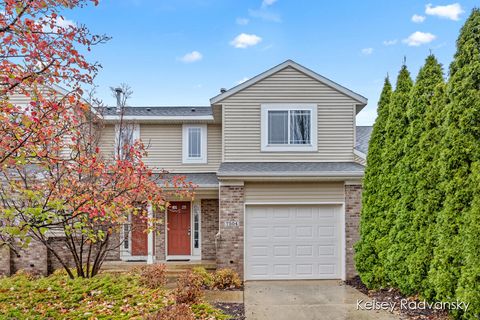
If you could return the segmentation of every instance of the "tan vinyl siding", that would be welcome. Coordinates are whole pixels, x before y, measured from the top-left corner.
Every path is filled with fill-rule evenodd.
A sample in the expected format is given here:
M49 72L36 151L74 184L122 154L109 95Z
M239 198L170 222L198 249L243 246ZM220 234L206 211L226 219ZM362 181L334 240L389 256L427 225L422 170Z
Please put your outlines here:
M265 79L226 99L222 102L224 115L224 153L225 161L299 161L353 161L354 131L354 100L347 96L290 67L288 67ZM318 152L261 152L261 103L310 103L318 105Z
M207 159L208 163L204 164L182 164L182 124L140 124L140 136L147 148L148 155L145 159L146 164L155 169L164 169L174 172L216 172L219 166L221 158L221 125L207 125Z
M114 125L109 124L104 126L101 130L99 141L99 145L101 153L106 157L113 158L115 150L115 125Z
M306 203L331 202L344 202L344 186L343 182L284 182L245 182L245 201L248 203L286 203L301 202Z

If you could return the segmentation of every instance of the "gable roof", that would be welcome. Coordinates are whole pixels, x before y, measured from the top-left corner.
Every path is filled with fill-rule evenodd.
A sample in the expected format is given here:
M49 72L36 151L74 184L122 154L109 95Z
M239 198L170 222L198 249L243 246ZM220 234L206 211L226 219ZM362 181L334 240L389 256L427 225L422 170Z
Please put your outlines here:
M286 61L254 77L222 93L210 99L211 105L216 104L229 97L278 72L288 67L291 67L330 87L357 101L360 105L364 106L368 103L368 99L359 94L358 94L319 74L291 60L286 60Z
M356 129L356 140L355 149L361 152L365 155L367 154L368 150L369 142L373 127L371 126L357 126Z

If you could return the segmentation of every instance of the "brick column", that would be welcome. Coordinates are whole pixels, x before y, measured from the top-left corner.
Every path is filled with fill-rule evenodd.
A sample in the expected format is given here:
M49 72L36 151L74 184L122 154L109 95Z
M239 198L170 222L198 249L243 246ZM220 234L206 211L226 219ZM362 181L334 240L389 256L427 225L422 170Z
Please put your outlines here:
M10 248L7 246L1 246L0 249L0 276L4 275L7 276L11 275L10 265L11 261L10 256Z
M219 232L216 239L217 268L231 268L235 270L243 277L243 269L244 257L243 255L244 247L244 188L243 183L225 184L220 184L219 197Z
M201 254L202 260L215 260L216 256L215 237L218 232L219 226L219 199L201 199Z
M154 240L155 252L155 260L158 261L165 261L166 259L165 236L166 236L165 229L165 210L158 210L155 213L156 218L160 220L160 222L156 224L155 229Z
M359 231L360 215L362 203L361 199L362 193L362 185L358 184L345 184L345 226L346 248L346 278L349 279L357 275L357 273L354 262L354 245L359 239Z

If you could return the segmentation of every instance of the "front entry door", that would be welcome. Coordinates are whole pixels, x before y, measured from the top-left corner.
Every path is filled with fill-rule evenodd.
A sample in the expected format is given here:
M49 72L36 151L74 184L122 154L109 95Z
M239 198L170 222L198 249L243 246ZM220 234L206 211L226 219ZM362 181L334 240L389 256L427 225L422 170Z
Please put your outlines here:
M131 215L131 222L131 255L134 256L147 256L148 252L148 235L146 231L148 227L145 217L138 215Z
M171 202L167 210L167 225L168 247L167 255L191 255L191 243L190 239L191 217L190 202Z

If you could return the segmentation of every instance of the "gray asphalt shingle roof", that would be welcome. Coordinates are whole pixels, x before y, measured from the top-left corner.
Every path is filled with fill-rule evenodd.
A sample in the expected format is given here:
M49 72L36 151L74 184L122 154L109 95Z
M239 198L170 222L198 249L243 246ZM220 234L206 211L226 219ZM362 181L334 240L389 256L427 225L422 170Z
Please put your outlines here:
M192 182L192 183L201 187L218 187L218 181L216 173L168 173L167 175L166 173L164 178L168 180L173 178L175 176L180 176L185 177L185 182Z
M371 126L357 126L356 129L356 142L355 149L367 155L369 142L373 127Z
M212 108L209 106L149 106L147 107L125 107L124 112L125 116L189 116L208 116L212 115ZM99 112L104 115L113 116L118 115L116 111L116 107L108 107L100 109Z
M364 167L358 163L352 162L225 162L220 165L218 172L218 176L241 176L245 175L258 176L323 176L363 175Z

